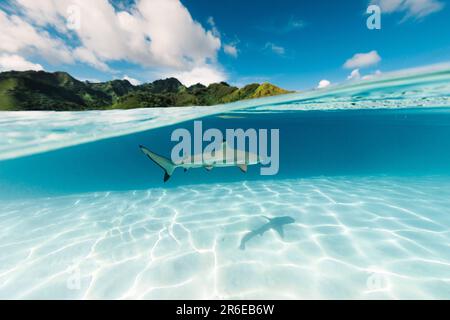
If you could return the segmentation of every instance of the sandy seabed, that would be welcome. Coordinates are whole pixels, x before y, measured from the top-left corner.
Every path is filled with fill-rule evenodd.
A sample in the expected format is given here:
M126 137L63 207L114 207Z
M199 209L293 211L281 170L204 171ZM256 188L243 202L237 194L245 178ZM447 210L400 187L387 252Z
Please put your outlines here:
M0 200L0 298L77 299L276 299L450 299L450 177L395 178L381 177L341 177L270 181L258 181L224 184L195 185L170 189L153 189L141 191L97 193L24 200ZM249 241L244 251L238 248L244 234L267 223L265 217L291 216L296 222L284 228L284 238L272 230Z

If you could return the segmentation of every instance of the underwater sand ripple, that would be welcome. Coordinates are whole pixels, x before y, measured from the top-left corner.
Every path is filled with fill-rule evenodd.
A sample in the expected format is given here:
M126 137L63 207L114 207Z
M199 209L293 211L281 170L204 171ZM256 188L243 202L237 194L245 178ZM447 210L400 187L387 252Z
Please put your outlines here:
M320 179L251 182L181 187L176 189L102 193L33 200L18 200L1 203L0 222L0 298L53 298L98 299L113 298L164 299L175 298L194 299L289 298L341 298L362 299L417 298L421 299L450 298L450 213L449 209L450 181L446 178L326 178ZM262 216L292 216L296 224L286 226L284 240L272 231L248 241L246 251L238 250L241 236L267 222ZM79 281L76 289L68 285L75 274Z

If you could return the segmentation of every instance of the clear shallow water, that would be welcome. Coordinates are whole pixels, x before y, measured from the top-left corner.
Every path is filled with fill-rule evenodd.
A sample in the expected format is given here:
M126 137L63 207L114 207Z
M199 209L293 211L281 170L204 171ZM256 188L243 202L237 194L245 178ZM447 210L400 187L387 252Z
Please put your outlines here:
M450 180L440 178L366 178L343 177L289 180L260 181L178 187L170 190L160 188L143 191L93 193L35 200L2 201L0 248L0 298L136 298L155 299L178 298L204 299L209 298L229 299L234 298L308 298L383 299L400 298L417 299L448 298L450 294L450 216L448 210L450 195ZM267 222L262 216L288 215L296 219L296 223L285 227L285 238L281 239L275 232L271 231L248 242L246 251L238 250L241 236ZM80 275L79 290L70 290L67 285L75 271Z
M230 112L271 112L305 110L339 110L419 108L428 107L450 107L450 63L392 73L359 82L350 82L320 90L315 90L261 99L243 101L211 108L197 107L165 108L77 112L2 112L0 119L0 160L16 158L109 138L116 137L171 125L198 118Z
M416 298L421 299L450 298L450 113L448 68L413 74L395 74L388 77L321 90L209 108L189 108L69 113L3 113L0 122L0 242L0 298L183 298L190 299L221 298L335 298L366 299ZM194 119L203 119L204 128L280 128L280 173L276 176L260 177L258 167L251 167L246 175L235 168L175 172L169 183L162 184L163 172L140 152L138 145L143 144L162 155L169 155L173 144L169 142L172 130L182 127L192 130ZM285 226L283 239L273 230L248 241L245 251L239 249L241 238L268 222L265 217L290 216L296 223Z
M243 174L238 168L216 168L209 172L201 169L191 170L186 173L181 169L177 169L168 184L163 184L163 171L142 154L138 146L142 143L155 152L168 157L174 144L170 140L171 132L177 128L193 129L193 121L124 136L66 148L56 151L0 162L0 199L65 195L76 193L111 191L144 190L151 188L169 188L194 184L239 182L245 180L263 180L286 179L326 176L409 176L450 175L450 108L434 108L420 109L404 109L309 111L262 113L231 114L206 117L202 119L204 128L218 128L222 130L229 128L280 128L280 170L276 176L261 176L259 166L250 166L247 174Z

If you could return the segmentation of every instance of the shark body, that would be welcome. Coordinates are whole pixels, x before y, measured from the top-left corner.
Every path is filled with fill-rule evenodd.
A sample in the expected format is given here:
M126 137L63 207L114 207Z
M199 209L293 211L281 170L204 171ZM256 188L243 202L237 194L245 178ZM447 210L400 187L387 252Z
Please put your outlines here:
M189 155L176 163L169 159L154 153L144 146L140 145L141 151L151 160L164 170L164 182L167 182L177 168L183 168L185 172L189 169L198 168L204 168L209 171L216 167L227 167L234 166L239 167L242 172L246 173L249 165L255 165L261 163L259 156L256 154L236 149L230 148L224 140L219 151L218 151L213 155Z
M284 216L285 217L270 218L264 217L269 220L269 222L258 228L246 234L242 239L240 245L240 250L245 250L245 246L248 241L257 236L261 236L265 233L270 230L275 230L279 234L281 238L284 238L284 233L283 226L294 223L296 221L292 217Z

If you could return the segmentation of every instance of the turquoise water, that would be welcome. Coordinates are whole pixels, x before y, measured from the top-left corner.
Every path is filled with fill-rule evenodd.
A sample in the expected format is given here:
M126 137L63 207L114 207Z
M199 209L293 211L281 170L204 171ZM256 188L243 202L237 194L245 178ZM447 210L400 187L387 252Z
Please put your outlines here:
M86 299L104 298L265 299L414 299L450 298L450 101L449 70L440 68L392 75L379 79L297 94L209 108L186 108L68 113L35 112L27 113L5 112L0 121L0 229L0 298L63 298ZM192 129L194 119L202 119L204 128L280 128L280 170L277 176L260 176L258 166L251 166L246 174L235 168L216 168L209 172L201 169L184 172L179 168L168 183L163 184L163 171L147 159L138 148L141 143L162 155L170 156L170 133L177 128ZM244 236L268 223L267 218L290 217L296 222L283 226L284 238L273 229L250 239L243 250L238 249Z

